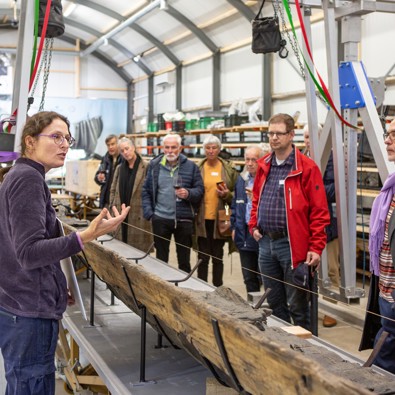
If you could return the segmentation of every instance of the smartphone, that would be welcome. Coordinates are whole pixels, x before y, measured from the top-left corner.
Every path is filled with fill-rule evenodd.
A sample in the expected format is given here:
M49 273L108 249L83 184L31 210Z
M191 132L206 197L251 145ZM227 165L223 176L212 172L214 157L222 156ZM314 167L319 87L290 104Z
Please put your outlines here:
M220 186L224 188L225 186L224 180L223 182L222 180L216 183L218 187L219 186Z

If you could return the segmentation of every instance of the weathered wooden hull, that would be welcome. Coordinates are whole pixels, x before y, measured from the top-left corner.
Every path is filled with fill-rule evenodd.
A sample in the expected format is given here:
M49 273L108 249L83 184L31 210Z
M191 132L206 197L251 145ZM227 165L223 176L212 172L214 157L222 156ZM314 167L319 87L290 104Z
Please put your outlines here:
M395 381L391 376L385 377L371 369L344 361L337 354L286 333L279 328L266 328L263 332L247 320L239 319L229 308L219 308L217 304L213 305L202 292L188 290L176 286L147 271L142 267L129 261L97 242L91 242L85 248L85 253L94 272L109 285L117 297L138 314L141 310L136 306L130 287L131 286L138 302L146 307L148 314L148 320L152 326L164 331L174 344L185 349L200 362L212 364L229 385L235 387L220 352L213 330L213 319L218 322L227 355L240 387L250 394L315 394L319 395L348 394L365 394L378 393L395 388ZM130 282L130 286L125 275L125 270ZM247 303L246 309L253 310Z

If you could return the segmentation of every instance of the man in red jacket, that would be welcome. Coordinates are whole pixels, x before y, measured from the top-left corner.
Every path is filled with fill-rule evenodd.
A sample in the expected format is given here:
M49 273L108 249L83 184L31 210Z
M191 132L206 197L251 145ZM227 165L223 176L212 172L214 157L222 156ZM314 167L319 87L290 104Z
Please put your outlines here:
M326 244L325 228L330 221L325 191L320 170L314 161L300 153L293 144L294 133L294 119L286 114L276 114L269 119L268 135L272 153L266 155L258 161L258 168L254 184L252 207L249 228L252 235L259 244L259 264L265 289L272 288L267 300L274 315L288 322L292 322L310 330L309 293L293 284L293 272L299 265L306 264L317 268L320 262L320 256Z

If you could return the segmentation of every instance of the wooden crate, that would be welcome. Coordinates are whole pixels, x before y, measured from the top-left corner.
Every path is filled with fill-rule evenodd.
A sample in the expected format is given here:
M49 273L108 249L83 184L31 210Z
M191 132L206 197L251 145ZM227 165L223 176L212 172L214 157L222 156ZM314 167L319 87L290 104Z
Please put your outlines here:
M99 160L78 160L74 161L70 161L66 162L66 177L65 190L82 195L88 196L92 196L100 192L100 186L95 183L94 178L95 174L98 169L100 162Z

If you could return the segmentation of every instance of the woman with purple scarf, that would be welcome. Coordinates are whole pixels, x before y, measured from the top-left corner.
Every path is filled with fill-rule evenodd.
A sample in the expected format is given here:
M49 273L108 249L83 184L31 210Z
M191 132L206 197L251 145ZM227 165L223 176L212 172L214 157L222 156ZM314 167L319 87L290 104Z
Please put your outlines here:
M373 203L370 219L370 236L369 240L370 262L370 270L372 273L372 282L374 289L370 289L370 300L378 299L381 327L377 333L374 342L375 348L379 351L373 363L378 366L390 372L395 373L395 270L395 215L394 211L395 207L395 173L392 173L386 180L380 193ZM395 119L389 126L388 132L383 134L389 161L395 162ZM378 298L373 296L378 292ZM371 311L369 307L367 311Z

